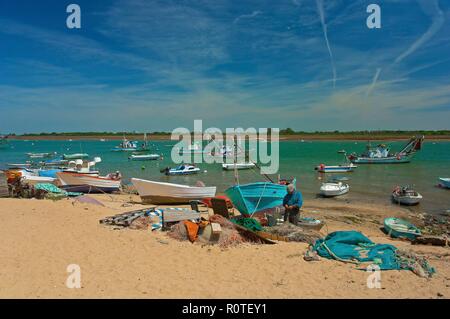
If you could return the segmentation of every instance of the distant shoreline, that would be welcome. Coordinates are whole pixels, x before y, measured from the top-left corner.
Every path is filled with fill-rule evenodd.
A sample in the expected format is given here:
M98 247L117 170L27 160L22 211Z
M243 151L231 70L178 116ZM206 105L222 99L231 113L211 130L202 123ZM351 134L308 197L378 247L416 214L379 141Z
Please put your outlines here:
M325 141L365 141L369 140L376 141L386 141L405 140L411 138L413 134L391 135L366 135L344 134L302 134L280 135L280 140L284 140ZM109 140L122 140L124 136L112 135L22 135L18 136L10 136L8 140L86 140L91 141L96 140L98 141L102 139ZM450 135L425 135L425 140L431 140L450 141ZM148 140L171 140L170 135L154 135L150 134L146 136ZM144 140L144 134L137 134L135 135L126 135L127 140Z

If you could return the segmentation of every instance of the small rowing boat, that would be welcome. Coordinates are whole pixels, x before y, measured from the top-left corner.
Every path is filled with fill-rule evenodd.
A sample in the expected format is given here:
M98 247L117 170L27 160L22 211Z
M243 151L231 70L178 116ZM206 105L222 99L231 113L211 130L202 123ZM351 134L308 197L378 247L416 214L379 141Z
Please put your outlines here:
M393 217L388 218L384 219L384 227L386 231L391 237L396 238L406 238L411 240L415 240L415 238L421 235L421 231L414 225L404 220Z
M160 155L158 154L132 154L129 158L130 160L135 161L141 161L152 160L156 160L160 158Z
M407 186L400 187L400 186L395 187L392 193L392 197L394 201L400 204L407 205L417 205L422 199L422 195L416 191L414 190L412 186L407 185Z
M222 168L225 170L234 170L235 168L240 170L245 169L250 169L255 167L256 166L254 163L248 162L250 163L244 163L228 164L226 163L222 164Z
M89 157L90 156L86 153L75 153L73 154L63 154L63 158L64 160L75 159L81 159Z
M319 166L315 167L315 170L322 173L338 173L353 172L353 171L357 166L352 163L351 163L347 165L330 165L320 164Z
M73 192L95 193L102 192L108 193L120 190L121 182L121 178L120 173L110 174L106 176L95 176L87 174L83 174L68 172L57 172L56 175L61 183L64 189Z
M177 204L188 203L192 200L201 200L207 198L214 197L216 193L216 187L192 186L170 183L152 181L135 178L131 178L132 183L138 192L141 198L143 203L160 204Z
M193 165L187 164L183 164L173 168L168 167L160 171L167 175L186 175L195 174L199 172L200 170L201 169Z
M441 182L441 186L445 188L449 188L450 190L450 178L439 178L440 182Z
M349 192L349 190L350 186L348 184L340 182L326 182L322 184L320 188L320 194L325 197L331 197L340 196L345 194Z

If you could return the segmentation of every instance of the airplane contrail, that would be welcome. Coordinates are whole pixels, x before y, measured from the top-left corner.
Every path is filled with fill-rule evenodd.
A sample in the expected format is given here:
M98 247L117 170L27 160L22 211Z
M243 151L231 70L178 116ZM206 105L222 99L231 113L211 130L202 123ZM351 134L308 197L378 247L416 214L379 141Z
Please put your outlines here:
M405 51L397 57L394 61L391 66L401 62L404 59L413 53L428 41L429 41L436 32L440 30L446 20L443 13L439 6L438 0L417 0L423 11L427 15L431 17L432 23L425 33L420 37ZM379 77L381 72L381 68L378 68L371 84L367 92L367 96L371 93L374 88Z
M321 0L316 0L317 7L320 18L321 23L325 40L328 51L330 58L332 68L333 76L333 88L335 88L337 74L336 73L336 69L332 52L328 38L327 30L327 26L325 22L325 19L323 5L323 1Z
M419 4L424 12L426 14L432 18L432 23L425 33L419 38L404 52L395 59L394 63L399 63L405 58L410 55L414 52L429 40L443 25L445 21L444 15L442 11L439 7L438 0L416 0Z

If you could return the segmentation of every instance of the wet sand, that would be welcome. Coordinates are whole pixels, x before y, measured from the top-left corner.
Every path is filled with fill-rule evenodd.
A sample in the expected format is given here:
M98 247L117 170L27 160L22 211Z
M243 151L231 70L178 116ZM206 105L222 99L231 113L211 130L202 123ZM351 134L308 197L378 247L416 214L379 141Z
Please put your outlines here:
M412 245L408 242L390 239L380 229L384 216L411 217L409 211L395 206L354 203L349 203L344 200L331 200L315 199L305 203L303 215L320 218L327 222L322 233L340 230L359 230L376 243L390 243L428 257L437 272L431 279L421 278L409 271L384 271L381 275L381 289L368 289L366 283L368 273L355 269L355 265L324 259L314 262L303 261L303 254L307 248L306 243L279 242L275 245L245 244L234 248L222 249L216 246L203 246L197 243L180 242L170 238L163 232L152 232L147 230L115 229L98 223L101 218L143 207L139 204L129 204L140 200L136 195L95 195L105 206L77 203L72 198L58 201L27 199L0 199L0 240L2 244L0 255L0 298L234 298L448 298L450 294L450 252L448 248L440 247ZM81 268L81 289L68 289L65 284L68 275L67 268L68 264L78 264Z

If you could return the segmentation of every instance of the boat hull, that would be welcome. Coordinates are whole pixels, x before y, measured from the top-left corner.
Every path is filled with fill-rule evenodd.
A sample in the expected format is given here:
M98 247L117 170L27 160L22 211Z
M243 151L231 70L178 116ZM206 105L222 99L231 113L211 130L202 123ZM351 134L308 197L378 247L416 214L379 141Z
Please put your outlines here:
M401 158L393 156L394 157L376 158L365 157L349 158L349 159L352 163L357 164L395 164L408 163L412 160L411 159L410 157L401 157Z
M334 197L343 195L349 192L349 186L346 184L342 184L344 185L333 187L335 186L329 186L328 184L326 185L322 185L320 189L320 194L325 197Z
M150 181L141 179L133 178L130 180L137 190L143 202L153 204L180 204L189 203L190 200L199 200L210 197L214 197L216 193L216 187L196 187L178 184Z
M225 170L234 170L236 165L236 170L237 169L240 170L247 169L251 169L255 167L256 165L252 163L238 163L235 165L236 164L222 164L222 168Z
M320 167L321 166L317 167L318 172L323 173L338 173L353 172L356 166L330 166Z
M442 186L445 188L446 188L450 189L450 178L439 178L440 181Z
M422 197L420 194L417 196L399 196L395 194L393 194L392 197L394 201L400 204L407 205L415 205L419 204L422 199Z
M259 211L282 205L284 196L287 194L286 185L282 185L269 182L260 182L241 185L236 185L227 189L225 192L226 196L230 198L234 206L238 209L241 214L247 215L251 215Z
M115 180L103 177L75 173L61 172L56 173L56 174L63 188L71 191L78 192L88 192L92 193L101 192L110 192L119 191L121 184L121 180Z
M396 218L386 218L384 221L384 227L386 231L391 237L398 238L406 238L410 240L415 240L417 236L420 236L421 234L420 230L409 222Z
M142 161L155 160L159 159L160 156L156 154L153 154L149 155L132 155L128 158L131 160L134 161Z

